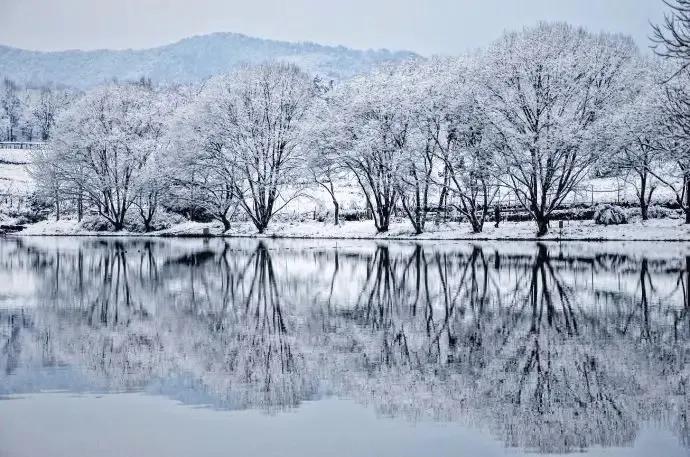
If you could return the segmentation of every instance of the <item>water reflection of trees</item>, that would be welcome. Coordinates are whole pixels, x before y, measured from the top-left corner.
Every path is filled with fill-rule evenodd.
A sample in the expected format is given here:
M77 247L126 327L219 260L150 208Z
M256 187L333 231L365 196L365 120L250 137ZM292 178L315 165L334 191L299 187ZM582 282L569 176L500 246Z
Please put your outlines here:
M312 380L306 376L302 353L295 353L293 347L295 338L288 322L282 296L278 288L278 280L269 251L263 243L259 243L253 251L240 253L231 251L226 243L220 254L204 263L190 266L189 287L190 294L175 301L181 310L194 313L195 319L204 323L208 337L212 340L204 347L204 351L195 351L194 342L191 348L182 349L197 352L193 355L207 360L207 365L214 367L205 374L218 394L233 389L242 393L244 406L284 407L297 405L300 401L313 395Z
M632 443L640 424L651 419L672 429L687 444L690 431L687 419L690 341L689 302L690 258L653 259L635 255L567 253L555 245L512 250L460 245L447 250L423 245L377 245L373 250L349 248L287 249L269 243L225 242L198 245L178 252L161 242L110 242L88 244L66 251L19 246L5 263L28 265L42 278L37 292L43 305L22 320L4 315L1 328L3 367L8 375L22 362L78 364L115 387L140 387L159 377L188 376L226 407L284 408L327 391L373 404L383 413L416 417L427 415L487 425L509 445L555 451Z
M667 345L682 342L678 338L678 316L685 316L686 299L679 308L671 295L662 299L652 280L649 260L640 260L634 294L628 295L624 310L617 316L571 285L572 259L551 257L545 245L538 245L534 256L495 256L475 246L469 252L451 255L427 254L418 246L408 259L392 259L387 247L381 245L369 265L359 301L339 315L379 334L377 338L368 337L367 344L351 345L363 353L361 370L370 378L370 383L352 383L355 389L376 386L370 401L384 399L387 413L417 413L408 403L410 396L423 397L417 407L448 411L454 407L468 416L477 415L492 423L506 442L516 446L559 451L595 445L621 445L632 442L641 421L654 418L652 411L662 404L681 409L675 420L686 423L687 397L675 395L672 384L667 391L654 384L669 373L668 358L678 359L678 350L687 351L687 345L669 354ZM630 259L575 259L597 269L630 267ZM388 392L396 378L390 374L393 367L405 372L411 368L418 371L416 378L401 373L396 379L407 379L411 385L402 386L397 399ZM436 384L441 380L455 389L454 396ZM676 425L679 435L687 437L687 427ZM665 314L674 315L673 329L669 327ZM677 372L677 380L685 385L686 374ZM686 333L682 339L684 345L690 336ZM378 385L379 376L387 382ZM455 399L450 409L448 399ZM681 357L683 366L688 356ZM428 392L412 392L421 388ZM671 329L674 340L668 339Z

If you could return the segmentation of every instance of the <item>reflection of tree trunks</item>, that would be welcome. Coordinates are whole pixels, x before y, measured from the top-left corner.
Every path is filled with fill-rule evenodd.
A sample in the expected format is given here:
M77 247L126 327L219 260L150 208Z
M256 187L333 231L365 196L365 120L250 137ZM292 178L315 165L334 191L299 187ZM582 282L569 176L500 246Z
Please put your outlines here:
M121 242L117 242L112 245L105 246L97 263L86 268L82 252L77 252L74 292L71 297L77 295L81 309L86 297L93 296L87 300L88 308L85 315L90 326L116 326L120 324L127 324L134 314L146 317L148 313L145 308L143 299L132 290L133 281L146 284L152 291L156 291L158 278L157 269L154 258L150 256L151 265L146 269L142 269L143 259L147 258L148 253L144 252L140 260L140 269L134 268L134 279L130 278L131 274L128 267L128 254L126 246ZM96 272L101 273L98 282L92 282L99 277L89 275Z
M78 269L78 285L79 305L80 310L83 308L84 290L84 269L83 250L80 248L78 252L77 271Z
M641 298L640 304L641 304L643 316L643 337L648 340L650 337L649 308L647 288L646 280L649 279L651 285L651 279L649 275L648 266L648 261L645 257L642 261L642 264L640 274Z
M520 405L530 397L537 412L542 413L551 408L557 400L552 391L557 380L558 373L552 372L553 359L556 355L551 347L553 337L563 338L578 335L578 325L571 303L569 291L553 267L546 245L539 243L537 247L537 254L532 265L529 292L529 300L531 311L527 334L515 350L515 357L524 357L525 361L520 366L516 388L513 399L516 405ZM531 385L533 389L528 397L524 390ZM558 309L556 303L560 303Z
M557 321L557 316L562 319L563 330L569 335L578 334L578 328L577 319L571 304L570 293L553 267L545 244L539 243L537 247L537 254L532 269L532 274L530 290L530 294L532 309L532 322L530 332L535 333L540 325L544 311L546 311L546 324L550 327L555 326L559 333L561 323ZM558 303L560 304L560 314L556 309L556 301L552 291L557 292Z
M357 315L365 322L371 325L373 329L379 329L383 328L385 324L384 319L388 318L392 303L392 298L396 284L395 280L392 277L392 271L389 251L387 246L379 245L367 273L367 278L356 305ZM361 309L361 297L366 296L363 313Z
M680 269L677 285L682 292L682 298L683 308L673 312L673 334L675 343L683 339L679 334L679 326L683 323L685 323L687 327L686 329L687 335L690 335L690 320L687 319L690 315L690 256L686 256L684 261L685 267Z
M21 351L21 345L19 340L22 327L28 325L24 321L24 317L13 313L9 318L10 334L3 347L1 354L6 357L5 366L5 375L11 375L16 371L19 366Z
M649 262L647 258L643 258L640 265L640 269L638 277L638 287L640 291L640 301L634 300L634 305L628 315L623 328L621 334L625 335L638 312L640 313L640 318L639 322L641 332L640 337L645 340L650 340L651 336L649 301L650 294L654 292L654 288L649 270Z
M262 241L253 254L253 276L244 303L245 317L254 319L254 334L249 336L251 345L262 354L265 368L265 388L270 389L272 378L270 366L275 353L280 364L281 372L292 371L294 363L294 359L291 346L286 338L288 331L283 313L274 270L269 250Z
M338 250L336 247L334 254L334 268L330 283L329 294L327 304L330 312L336 279L339 271L339 257Z

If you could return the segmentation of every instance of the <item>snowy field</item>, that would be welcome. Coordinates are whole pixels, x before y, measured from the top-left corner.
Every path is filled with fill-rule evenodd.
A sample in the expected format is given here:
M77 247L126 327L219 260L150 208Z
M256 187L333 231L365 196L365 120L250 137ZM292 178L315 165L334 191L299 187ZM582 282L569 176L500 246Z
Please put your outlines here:
M0 194L4 195L19 196L24 196L31 192L34 188L34 184L28 171L27 166L30 161L30 150L8 149L0 149Z

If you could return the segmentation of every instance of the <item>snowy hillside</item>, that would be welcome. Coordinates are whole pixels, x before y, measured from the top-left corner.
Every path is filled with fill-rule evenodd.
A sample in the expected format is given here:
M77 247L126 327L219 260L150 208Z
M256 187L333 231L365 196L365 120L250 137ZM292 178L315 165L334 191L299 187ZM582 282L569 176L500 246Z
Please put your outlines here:
M143 76L164 83L190 82L199 81L216 74L226 72L244 63L257 63L276 60L297 63L309 72L336 79L347 77L362 73L383 62L402 60L417 57L414 53L402 51L374 50L361 51L343 47L324 46L312 43L294 43L260 39L232 33L217 33L208 35L191 37L169 45L149 49L115 51L111 50L46 52L29 51L0 45L0 74L19 83L37 84L54 83L83 88L114 79L123 80L136 80Z

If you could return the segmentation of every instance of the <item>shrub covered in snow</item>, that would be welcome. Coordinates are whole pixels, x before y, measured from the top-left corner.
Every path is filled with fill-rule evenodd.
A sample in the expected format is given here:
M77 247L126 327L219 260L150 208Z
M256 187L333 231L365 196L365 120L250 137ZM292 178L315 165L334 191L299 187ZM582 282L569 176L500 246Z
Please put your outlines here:
M31 194L27 199L26 205L25 203L19 211L8 211L8 216L15 218L16 224L23 225L31 224L45 220L50 216L52 209L52 205L35 194Z
M648 217L651 219L678 219L682 216L678 211L673 209L655 205L648 208Z
M184 217L178 214L159 209L155 214L150 224L150 231L154 231L163 230L186 221ZM137 232L142 233L146 231L144 224L142 219L136 210L127 213L125 225L126 229L132 232Z
M156 213L151 224L153 230L162 230L170 228L175 225L177 225L187 221L187 219L181 215L176 213L170 212L164 210L160 210L156 212Z
M627 224L628 220L628 216L626 212L623 208L614 205L606 204L601 204L596 206L594 213L593 219L596 224L605 226L612 225Z
M87 231L98 232L109 231L113 229L112 225L109 221L102 217L97 215L90 215L83 218L80 224L81 229Z

